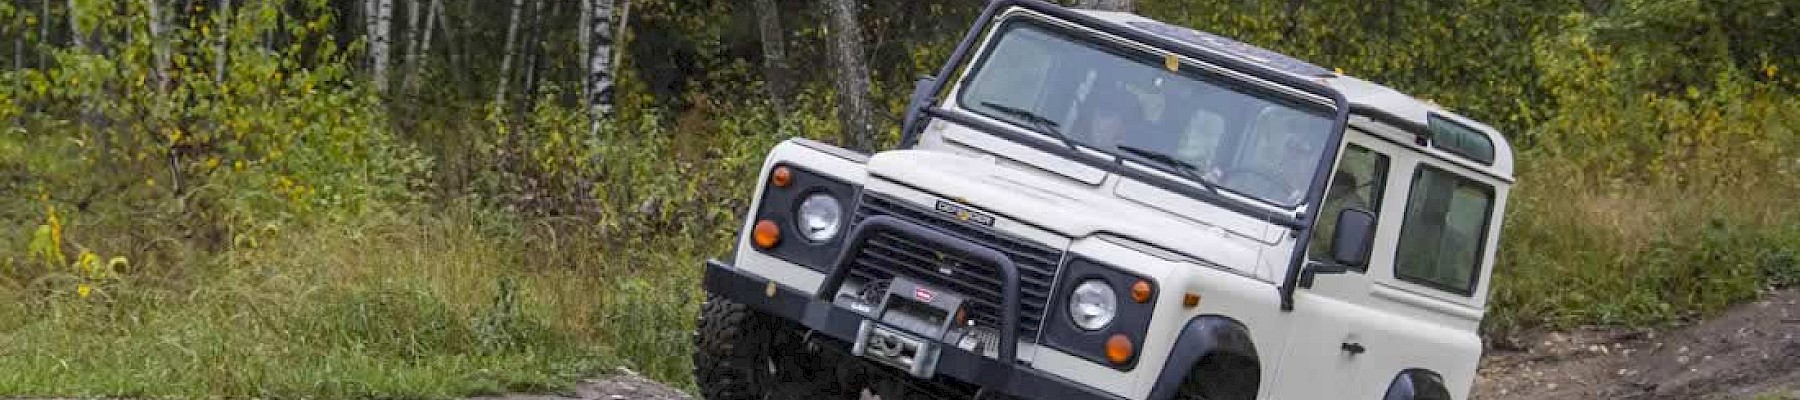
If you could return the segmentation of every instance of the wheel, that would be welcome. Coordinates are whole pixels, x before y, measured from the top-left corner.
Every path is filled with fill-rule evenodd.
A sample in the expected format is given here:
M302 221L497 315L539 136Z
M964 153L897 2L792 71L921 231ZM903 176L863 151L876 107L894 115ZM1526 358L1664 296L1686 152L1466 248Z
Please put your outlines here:
M746 400L812 398L845 398L832 369L833 364L822 362L819 352L809 351L799 326L716 295L708 294L701 310L695 333L695 347L693 355L694 377L702 397L711 400Z
M1254 364L1230 355L1216 355L1203 358L1179 388L1176 398L1184 400L1254 400L1257 394L1260 372Z

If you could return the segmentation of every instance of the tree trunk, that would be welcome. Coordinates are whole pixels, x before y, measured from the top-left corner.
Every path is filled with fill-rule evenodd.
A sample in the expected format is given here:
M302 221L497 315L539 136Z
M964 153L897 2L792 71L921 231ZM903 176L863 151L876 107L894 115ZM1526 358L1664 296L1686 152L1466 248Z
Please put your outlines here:
M403 88L410 88L410 84L418 72L418 65L420 54L420 47L422 38L421 19L424 14L422 9L423 5L420 0L406 0L407 22L405 26L405 52L403 58L405 72L402 79Z
M506 104L507 93L510 81L512 63L514 56L523 5L523 0L513 0L510 6L510 17L505 42L503 46L503 56L497 81L494 99L495 106L504 108Z
M50 34L51 17L50 8L51 0L41 0L40 6L39 29L39 36L37 39L40 44L48 45L51 39ZM38 59L37 67L45 69L48 65L47 52L41 51L37 51Z
M66 13L68 19L70 34L72 48L86 50L86 45L84 39L84 32L80 25L79 16L80 12L75 0L68 0Z
M223 85L227 67L230 31L234 19L232 13L230 0L218 0L217 12L219 16L217 31L218 38L215 44L215 59L214 82Z
M758 25L763 54L765 80L770 103L775 109L777 113L785 117L787 113L786 103L791 99L793 84L786 53L785 30L780 21L779 10L774 0L755 0L755 6L758 17Z
M430 59L435 29L439 26L441 6L441 0L431 0L426 10L426 15L422 29L421 37L417 45L418 51L414 54L414 58L411 62L411 71L406 82L406 91L414 91L420 83L421 76L427 68L427 63Z
M1301 22L1301 14L1305 4L1305 0L1289 0L1285 12L1288 21L1287 26L1283 29L1280 40L1283 42L1289 42L1298 35Z
M614 0L589 0L587 5L593 9L588 13L589 20L585 22L590 36L587 41L592 47L589 51L586 88L590 123L590 134L597 137L603 120L609 116L612 108L611 99L613 88L613 48L614 36L611 24Z
M544 52L543 38L546 30L544 23L546 19L546 0L532 0L531 21L526 28L527 33L522 44L524 48L522 68L523 75L522 94L523 105L528 109L530 104L534 104L537 94L537 83Z
M592 58L593 48L591 44L592 22L595 7L592 0L581 0L579 15L577 23L577 38L580 54L580 62L585 65L576 72L577 76L574 80L582 83L583 93L579 101L585 106L592 94L588 92L585 75L586 70L585 63Z
M389 86L388 72L390 57L392 6L392 0L370 0L375 2L371 26L368 35L370 39L370 47L371 67L375 89L377 93L386 94Z
M148 29L149 39L152 47L153 71L153 78L157 94L166 93L168 84L167 70L169 61L167 47L163 45L164 35L163 31L164 27L159 5L159 0L145 0L148 17Z
M1134 0L1081 0L1077 2L1076 8L1092 9L1110 11L1133 12L1135 9L1134 4Z
M837 69L836 84L838 95L838 114L842 129L842 145L853 150L866 152L872 150L875 131L873 116L873 106L869 97L871 84L868 67L864 58L863 39L857 16L858 0L827 0L831 57Z

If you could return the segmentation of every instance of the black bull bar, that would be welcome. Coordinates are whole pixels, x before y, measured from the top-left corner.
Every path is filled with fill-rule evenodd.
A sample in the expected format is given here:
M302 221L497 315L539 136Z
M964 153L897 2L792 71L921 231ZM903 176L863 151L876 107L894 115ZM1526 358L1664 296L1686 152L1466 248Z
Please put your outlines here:
M819 288L810 296L792 288L716 260L707 260L703 283L705 290L767 313L798 322L808 328L844 342L854 342L865 315L833 304L832 300L848 276L857 251L875 234L884 232L899 234L939 246L944 251L994 266L1001 272L1002 294L1000 340L997 360L952 346L941 346L936 373L1016 396L1037 398L1080 399L1119 399L1119 397L1018 364L1017 357L1020 296L1018 270L1011 260L1000 252L930 228L888 216L879 215L865 218L853 229Z

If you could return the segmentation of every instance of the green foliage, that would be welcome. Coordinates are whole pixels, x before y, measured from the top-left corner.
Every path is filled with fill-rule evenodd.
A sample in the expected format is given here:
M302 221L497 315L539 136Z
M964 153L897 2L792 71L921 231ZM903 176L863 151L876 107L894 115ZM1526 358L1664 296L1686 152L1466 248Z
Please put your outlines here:
M762 77L754 22L745 2L642 0L632 2L613 116L592 130L573 77L584 73L580 51L550 51L573 39L572 8L549 2L533 89L514 104L488 104L498 73L506 1L455 5L417 88L379 95L364 81L358 12L327 0L242 1L229 16L205 9L164 9L162 35L150 35L147 3L83 0L39 10L0 3L1 29L31 44L0 73L0 189L1 230L0 255L0 371L0 394L102 396L429 397L550 388L618 364L685 387L700 260L727 252L767 148L787 137L837 140L836 99L825 66L824 25L814 12L784 13L792 65L804 67L793 97L771 105ZM1776 286L1800 284L1800 213L1789 209L1800 188L1799 47L1780 33L1796 31L1793 6L1782 0L1455 1L1138 1L1143 14L1272 48L1424 97L1501 127L1518 149L1519 182L1511 197L1486 328L1493 333L1598 323L1652 325L1703 315ZM892 144L913 78L935 72L977 11L977 2L866 2L863 14L876 102L886 108L883 142ZM82 47L69 40L69 12L85 33Z

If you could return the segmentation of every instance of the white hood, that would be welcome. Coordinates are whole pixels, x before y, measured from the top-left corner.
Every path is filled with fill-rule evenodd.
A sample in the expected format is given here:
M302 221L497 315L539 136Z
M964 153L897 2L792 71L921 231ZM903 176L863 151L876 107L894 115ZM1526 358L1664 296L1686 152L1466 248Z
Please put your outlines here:
M1038 168L990 155L970 155L928 150L896 150L873 155L867 164L870 175L902 185L881 185L873 181L867 190L878 192L886 190L905 191L914 188L940 198L961 202L1005 219L1021 222L1077 240L1102 235L1111 235L1161 247L1271 282L1279 279L1276 271L1287 264L1286 253L1293 240L1286 238L1287 229L1138 182L1123 180L1113 174L1092 185Z

